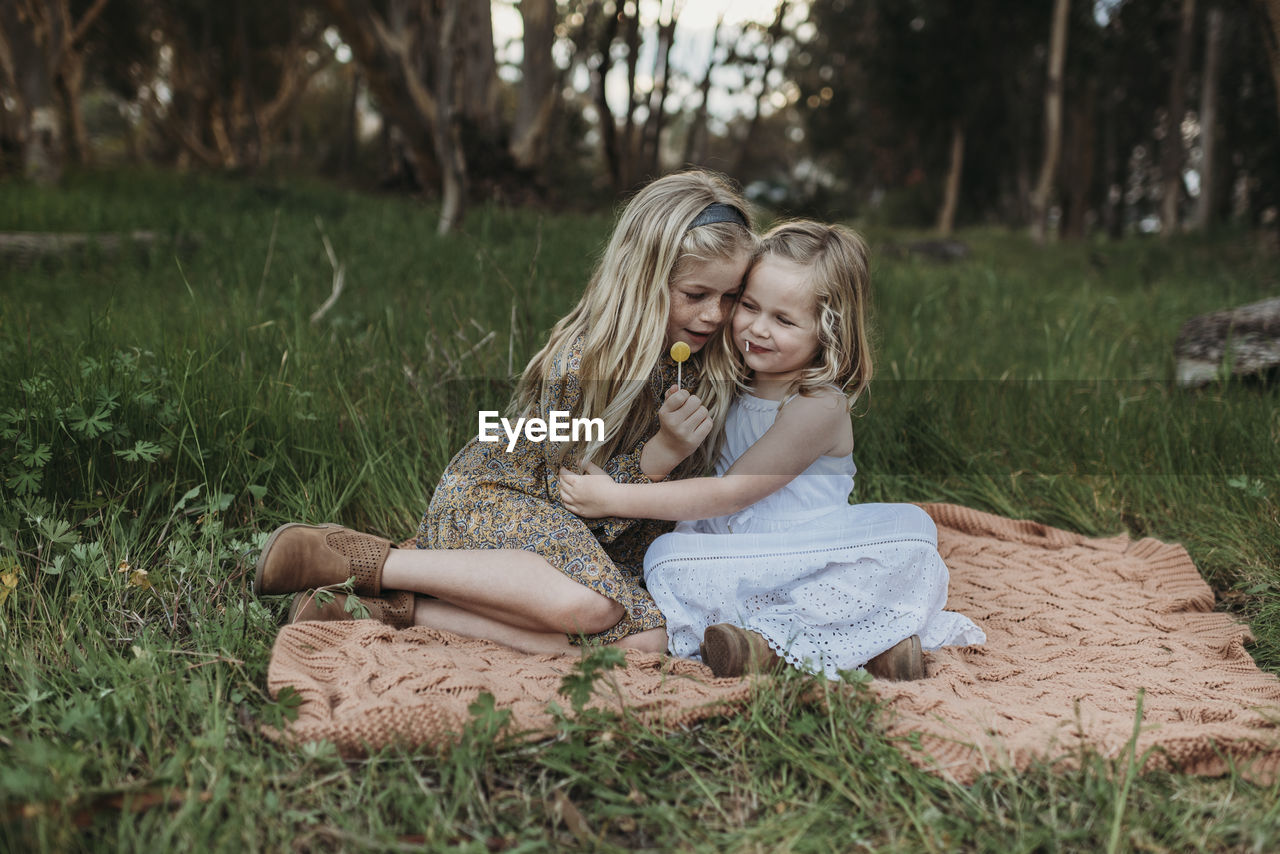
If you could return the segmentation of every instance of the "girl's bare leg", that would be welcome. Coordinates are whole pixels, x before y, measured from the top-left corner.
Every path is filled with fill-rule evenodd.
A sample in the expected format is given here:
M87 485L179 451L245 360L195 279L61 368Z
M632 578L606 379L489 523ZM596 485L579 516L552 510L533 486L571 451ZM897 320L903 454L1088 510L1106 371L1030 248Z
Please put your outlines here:
M461 636L494 641L525 653L535 654L576 652L577 648L571 645L565 633L541 632L510 625L502 621L469 611L444 601L420 598L415 601L414 624L447 631ZM665 652L667 637L665 629L659 628L631 635L614 642L614 646L651 652Z
M418 597L415 604L414 624L442 630L466 637L493 641L526 653L535 654L572 652L573 648L565 634L540 632L515 626L475 613L441 600Z
M626 649L635 649L640 651L662 653L667 652L668 638L665 628L659 628L648 630L624 637L613 643L612 645Z
M593 634L611 629L626 613L620 604L572 580L535 553L517 549L447 550L392 549L383 568L382 587L394 590L407 590L441 599L479 617L487 617L511 628L563 635Z

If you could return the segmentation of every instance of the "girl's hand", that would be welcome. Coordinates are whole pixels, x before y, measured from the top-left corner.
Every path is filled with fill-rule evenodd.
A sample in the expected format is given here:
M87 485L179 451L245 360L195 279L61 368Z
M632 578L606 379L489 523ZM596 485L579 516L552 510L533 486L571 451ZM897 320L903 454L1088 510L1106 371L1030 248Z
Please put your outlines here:
M579 474L563 467L559 469L559 490L561 503L569 510L581 518L602 518L616 514L616 502L620 488L602 468L588 462L586 474Z
M697 396L688 391L672 386L667 392L664 402L658 413L660 429L649 444L657 443L665 461L670 461L670 465L665 468L668 472L695 451L710 433L713 425L709 412Z

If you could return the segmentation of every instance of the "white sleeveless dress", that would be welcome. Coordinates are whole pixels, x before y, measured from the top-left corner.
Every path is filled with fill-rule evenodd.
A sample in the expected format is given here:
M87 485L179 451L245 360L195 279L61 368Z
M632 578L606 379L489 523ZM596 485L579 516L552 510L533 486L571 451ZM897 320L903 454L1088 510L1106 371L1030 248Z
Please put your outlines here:
M666 619L671 654L695 659L706 627L726 621L760 633L791 665L835 679L841 670L853 670L908 636L919 635L924 649L984 643L984 632L965 616L945 610L949 573L938 552L935 523L917 506L906 504L848 504L856 468L851 456L821 457L785 487L734 515L679 524L674 532L656 538L645 555L644 570L646 585ZM771 427L781 403L741 394L727 417L725 445L715 471L718 477Z

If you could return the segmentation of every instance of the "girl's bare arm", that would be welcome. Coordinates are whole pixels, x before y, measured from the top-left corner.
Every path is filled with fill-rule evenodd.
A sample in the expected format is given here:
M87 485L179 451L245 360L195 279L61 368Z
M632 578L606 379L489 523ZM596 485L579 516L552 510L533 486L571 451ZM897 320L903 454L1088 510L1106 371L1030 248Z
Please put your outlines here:
M797 397L786 405L771 428L720 478L700 478L652 484L615 484L603 471L594 468L584 475L560 470L560 497L567 509L587 519L610 515L678 521L715 517L737 512L785 486L822 455L847 442L851 428L843 397L835 394L806 398Z

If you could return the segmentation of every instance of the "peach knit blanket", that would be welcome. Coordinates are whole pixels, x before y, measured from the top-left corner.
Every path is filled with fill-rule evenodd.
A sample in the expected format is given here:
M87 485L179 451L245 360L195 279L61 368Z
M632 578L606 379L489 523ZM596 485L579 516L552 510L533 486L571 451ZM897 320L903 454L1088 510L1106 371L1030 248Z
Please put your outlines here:
M1109 757L1122 756L1132 735L1139 691L1144 692L1142 725L1136 748L1146 766L1216 776L1235 763L1253 780L1273 780L1280 765L1280 680L1259 670L1243 647L1252 638L1247 627L1212 609L1215 599L1182 547L1148 539L1090 538L1030 522L1012 520L953 505L924 506L938 524L940 550L952 573L948 608L972 617L988 634L987 645L927 653L928 679L909 683L870 683L887 704L886 730L920 746L906 750L914 763L962 783L996 767L1024 767L1036 757L1073 764L1083 746ZM396 632L371 621L298 624L282 628L272 652L267 681L273 695L291 685L302 697L299 715L279 737L292 741L329 740L348 755L395 744L438 746L452 742L471 717L468 709L483 692L512 713L510 731L544 735L555 725L549 705L571 706L557 691L578 656L525 656L496 645L419 627ZM651 725L677 727L745 706L752 688L746 680L718 680L696 662L628 651L627 664L599 683L593 705L626 705L629 712Z

